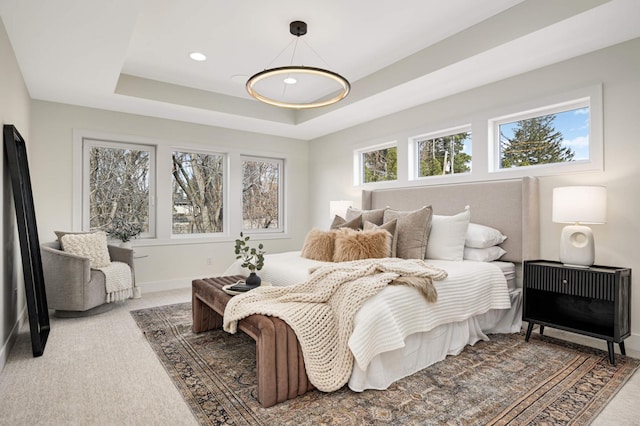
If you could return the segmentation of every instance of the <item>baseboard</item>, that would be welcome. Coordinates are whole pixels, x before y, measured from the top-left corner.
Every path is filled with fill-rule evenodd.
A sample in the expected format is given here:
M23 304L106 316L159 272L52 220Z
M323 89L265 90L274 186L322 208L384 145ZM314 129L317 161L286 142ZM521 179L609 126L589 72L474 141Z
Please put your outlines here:
M141 283L136 283L136 286L140 288L142 292L143 298L145 293L149 293L163 291L173 290L187 288L191 288L192 279L184 278L185 279L168 280L164 281L160 281Z
M27 309L26 304L22 310L18 317L18 319L11 330L7 339L3 344L2 348L0 348L0 372L2 371L9 357L9 355L16 341L18 334L24 323L28 320Z
M636 352L638 354L628 354L632 356L636 356L640 357L640 335L638 334L632 333L630 337L626 339L625 340L625 346L627 350Z

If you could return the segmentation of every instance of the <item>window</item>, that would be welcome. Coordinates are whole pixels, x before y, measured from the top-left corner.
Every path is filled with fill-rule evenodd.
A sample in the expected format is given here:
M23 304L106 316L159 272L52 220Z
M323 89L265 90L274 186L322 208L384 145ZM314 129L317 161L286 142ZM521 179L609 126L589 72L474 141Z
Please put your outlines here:
M462 131L457 130L454 132L449 131L441 134L433 134L415 138L413 140L415 146L418 165L416 169L418 177L424 177L466 173L471 172L471 131L466 129Z
M365 151L360 152L361 183L367 183L389 181L393 181L397 180L397 146L389 144L373 150Z
M152 195L154 193L153 182L155 159L155 150L152 146L120 143L96 140L83 140L83 153L85 178L83 182L83 198L89 202L83 203L83 229L98 230L107 230L112 221L117 220L140 225L143 230L142 236L150 236L154 233L155 215L151 207Z
M517 114L502 118L493 121L494 141L498 150L496 169L509 169L563 163L588 162L592 159L590 155L590 121L591 115L589 99L548 107L527 113Z
M242 197L243 229L250 230L271 229L283 229L282 213L283 209L283 176L284 160L276 159L243 156L242 166L243 174Z
M120 220L127 224L141 225L143 231L133 244L142 246L183 244L187 241L225 242L243 230L247 233L261 233L263 238L286 236L285 182L285 169L286 153L279 158L257 155L244 154L234 148L220 149L207 144L175 146L169 142L147 138L78 130L74 130L73 210L72 225L74 230L108 230L114 221Z
M225 156L220 154L197 152L173 151L172 156L173 195L172 234L206 234L223 232L223 220L224 170Z

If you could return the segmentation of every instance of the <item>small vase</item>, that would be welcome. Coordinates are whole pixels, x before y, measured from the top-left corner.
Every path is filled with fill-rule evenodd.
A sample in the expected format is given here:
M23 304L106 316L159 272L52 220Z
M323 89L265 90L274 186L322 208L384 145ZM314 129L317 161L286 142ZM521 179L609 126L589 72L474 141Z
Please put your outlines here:
M129 249L133 247L132 242L130 241L125 241L127 242L122 242L120 243L120 247L124 248L128 248Z
M249 276L249 277L246 278L245 282L247 286L255 287L260 286L261 282L261 279L255 272L251 272Z

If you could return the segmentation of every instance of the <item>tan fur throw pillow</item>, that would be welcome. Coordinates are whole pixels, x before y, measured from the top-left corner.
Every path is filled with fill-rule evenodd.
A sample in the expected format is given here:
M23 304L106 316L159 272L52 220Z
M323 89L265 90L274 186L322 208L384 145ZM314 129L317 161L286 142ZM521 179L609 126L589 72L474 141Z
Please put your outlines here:
M333 258L333 262L341 262L373 258L381 258L390 257L391 240L391 236L388 231L381 229L377 229L358 231L347 228L342 228L336 231L335 242L335 246Z
M388 231L392 237L390 245L391 245L390 257L396 257L397 241L397 219L394 219L379 226L371 222L367 221L364 222L363 230L378 229L383 229Z
M333 260L335 236L336 236L336 231L324 231L313 228L307 235L302 249L301 256L310 259L328 262L332 262Z

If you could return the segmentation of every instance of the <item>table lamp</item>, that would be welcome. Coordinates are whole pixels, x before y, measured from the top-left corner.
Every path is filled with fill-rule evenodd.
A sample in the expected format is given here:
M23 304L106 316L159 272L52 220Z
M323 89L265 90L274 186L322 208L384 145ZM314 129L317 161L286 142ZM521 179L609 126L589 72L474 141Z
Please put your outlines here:
M344 218L346 214L347 209L353 205L353 202L349 200L339 200L335 201L330 201L330 219L333 220L336 215L338 215Z
M553 197L552 221L556 223L570 223L574 224L564 227L561 234L560 245L560 261L567 266L588 267L594 264L595 255L593 234L591 230L586 224L606 224L606 188L599 186L570 186L553 188Z

